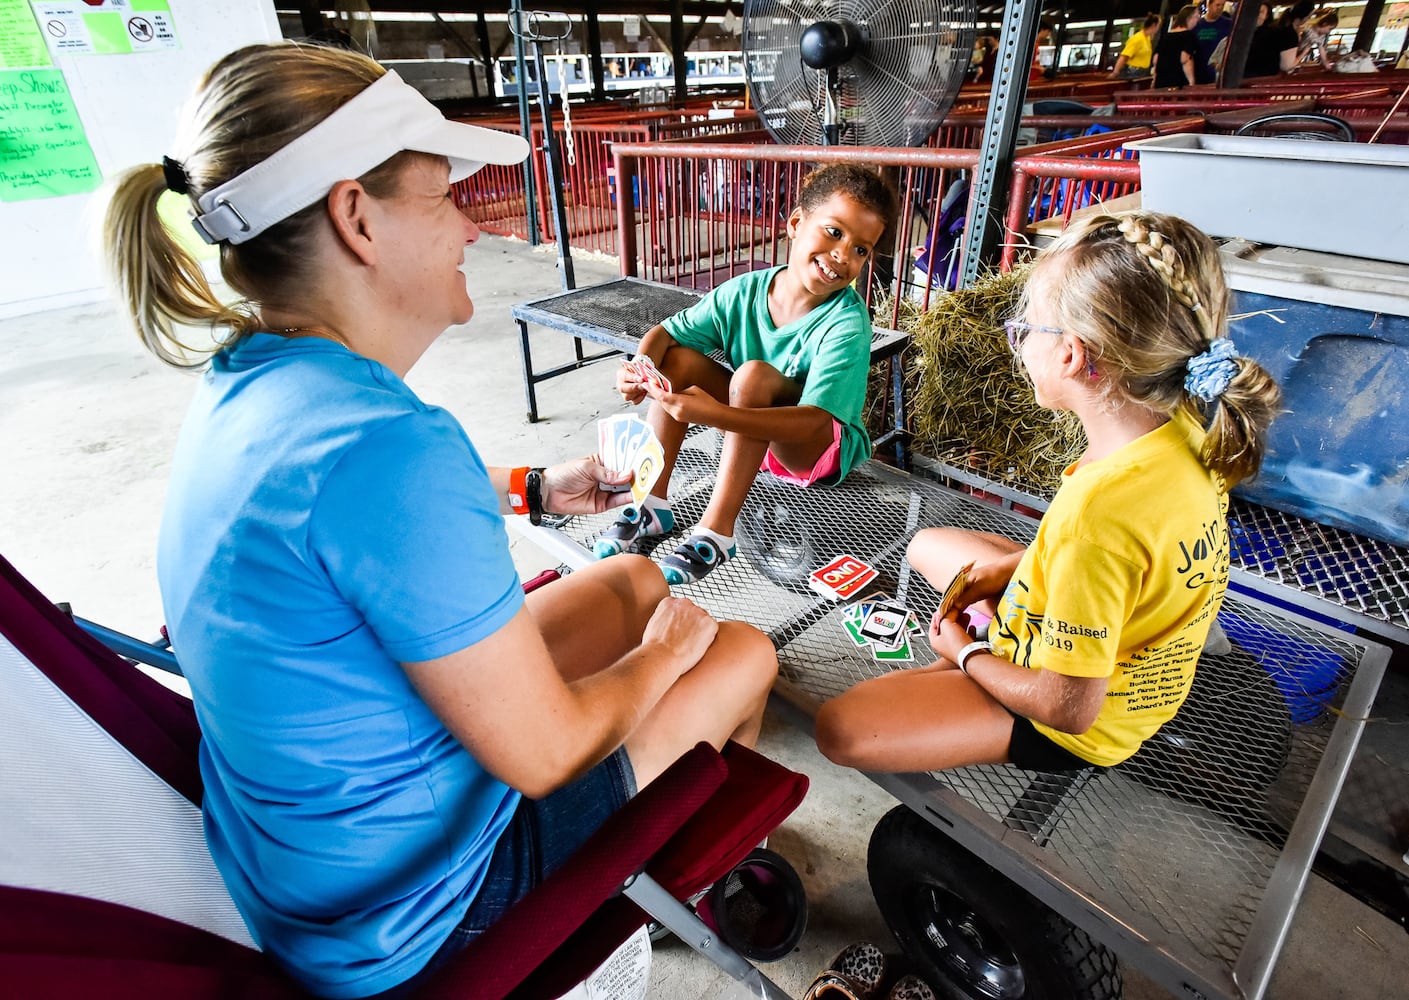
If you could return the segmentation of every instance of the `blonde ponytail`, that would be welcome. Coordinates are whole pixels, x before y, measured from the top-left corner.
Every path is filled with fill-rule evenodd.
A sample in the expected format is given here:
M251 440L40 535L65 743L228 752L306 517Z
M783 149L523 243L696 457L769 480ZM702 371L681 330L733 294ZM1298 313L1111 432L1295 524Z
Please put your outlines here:
M1281 411L1281 392L1272 376L1256 361L1243 357L1237 357L1238 370L1225 390L1212 403L1201 457L1207 466L1221 475L1229 487L1255 475L1264 457L1266 432L1272 421Z
M1105 392L1166 414L1183 408L1197 415L1208 431L1200 457L1229 486L1255 474L1264 455L1266 430L1281 408L1281 393L1271 375L1253 359L1237 355L1226 337L1229 294L1217 248L1206 235L1180 218L1156 213L1139 213L1118 217L1099 215L1072 226L1039 256L1039 267L1052 267L1061 278L1047 284L1057 326L1080 335L1096 365ZM1192 373L1209 362L1222 368L1214 389L1205 392Z
M104 250L119 295L146 347L161 361L179 368L201 367L210 354L261 328L260 308L299 302L310 286L318 227L323 226L324 205L314 204L288 216L253 239L236 246L220 245L220 269L226 285L242 299L226 305L215 295L198 262L168 230L157 212L157 201L168 188L167 173L160 165L143 165L124 172L113 185L102 228ZM285 42L245 46L225 56L206 74L185 113L179 146L178 185L195 200L282 149L381 77L386 70L363 54ZM395 193L400 170L411 153L400 153L358 178L374 197ZM196 346L184 340L179 326L210 333Z
M158 212L158 201L167 189L161 165L152 164L133 167L119 176L110 195L102 226L103 243L112 280L144 346L163 362L177 368L200 368L212 349L208 341L198 348L184 340L178 326L229 330L231 341L243 335L255 324L249 312L225 306L213 292L198 260L170 233Z

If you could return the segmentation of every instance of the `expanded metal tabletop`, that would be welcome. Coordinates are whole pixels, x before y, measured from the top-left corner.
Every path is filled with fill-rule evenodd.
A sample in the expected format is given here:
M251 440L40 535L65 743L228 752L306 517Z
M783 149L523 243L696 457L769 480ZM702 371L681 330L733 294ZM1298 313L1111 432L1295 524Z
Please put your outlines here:
M950 836L1178 995L1261 997L1386 666L1387 650L1376 643L1304 620L1263 602L1230 593L1219 618L1234 647L1226 655L1201 657L1192 694L1180 712L1126 764L1096 773L1080 787L1042 799L1042 777L1010 766L974 767L945 772L870 776ZM939 603L935 590L904 560L905 545L919 527L951 524L1031 540L1037 521L874 462L856 470L837 488L801 490L760 474L738 525L739 556L684 592L718 617L750 621L769 633L780 654L779 694L804 726L823 700L892 668L846 637L840 606L807 588L807 573L843 553L877 566L881 576L869 589L900 597L925 622ZM707 502L717 464L718 435L711 430L688 437L670 486L678 524L695 523ZM588 547L610 516L566 521L559 536ZM917 666L934 660L922 636L911 642Z

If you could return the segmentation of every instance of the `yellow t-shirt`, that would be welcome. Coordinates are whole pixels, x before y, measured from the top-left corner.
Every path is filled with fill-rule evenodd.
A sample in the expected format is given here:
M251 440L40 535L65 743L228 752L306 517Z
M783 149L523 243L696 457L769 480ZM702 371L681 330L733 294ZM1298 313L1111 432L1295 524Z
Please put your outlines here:
M1126 43L1120 54L1126 58L1128 67L1138 69L1148 69L1152 64L1153 48L1149 36L1143 31L1136 31Z
M1061 486L1003 596L988 634L997 654L1032 669L1047 669L1071 676L1111 678L1105 700L1094 724L1083 735L1066 734L1034 722L1038 731L1081 758L1109 767L1127 758L1175 712L1188 693L1201 648L1224 595L1229 575L1227 496L1222 480L1198 459L1204 434L1193 415L1182 414L1097 462L1066 468Z

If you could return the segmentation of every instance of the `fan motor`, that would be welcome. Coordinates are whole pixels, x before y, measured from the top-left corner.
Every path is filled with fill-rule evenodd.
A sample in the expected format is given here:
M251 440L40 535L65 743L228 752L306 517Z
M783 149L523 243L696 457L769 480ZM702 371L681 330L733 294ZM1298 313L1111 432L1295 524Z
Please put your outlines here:
M800 36L799 43L801 61L812 70L824 70L836 68L850 60L859 49L862 41L862 33L856 24L846 19L817 21L805 29Z

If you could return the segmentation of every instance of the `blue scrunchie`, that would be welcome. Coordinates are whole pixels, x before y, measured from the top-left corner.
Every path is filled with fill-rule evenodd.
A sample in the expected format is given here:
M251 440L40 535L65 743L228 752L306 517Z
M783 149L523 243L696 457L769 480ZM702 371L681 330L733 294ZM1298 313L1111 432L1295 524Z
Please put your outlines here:
M1186 365L1187 374L1183 384L1186 392L1206 402L1212 402L1223 394L1239 370L1236 359L1236 349L1230 338L1224 337L1214 340L1204 353L1190 358Z

